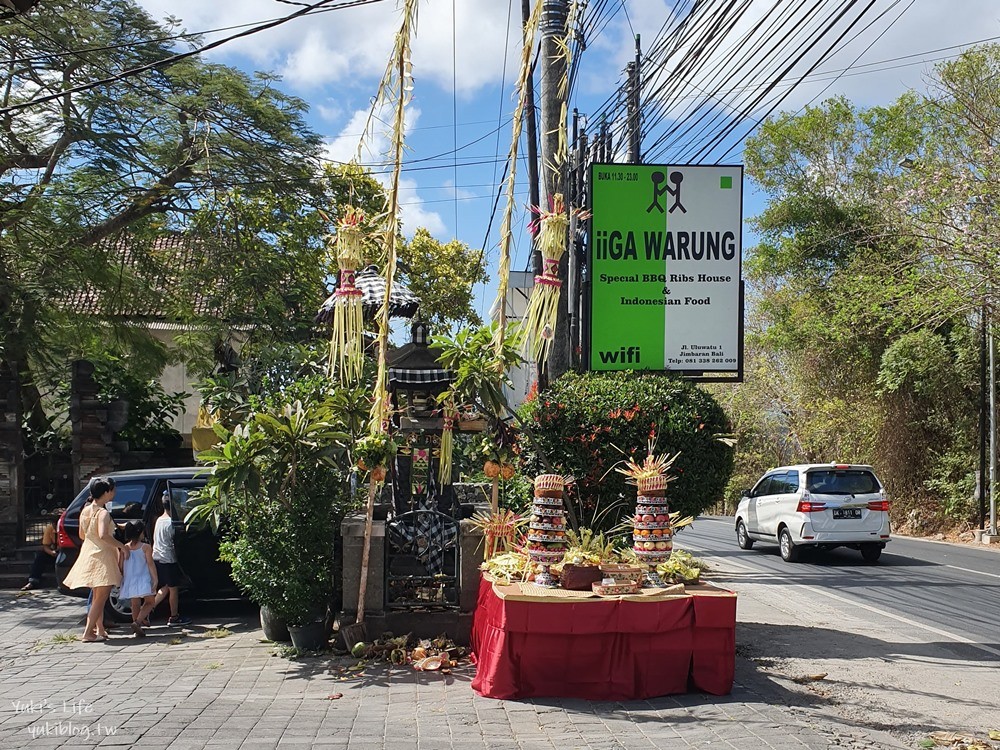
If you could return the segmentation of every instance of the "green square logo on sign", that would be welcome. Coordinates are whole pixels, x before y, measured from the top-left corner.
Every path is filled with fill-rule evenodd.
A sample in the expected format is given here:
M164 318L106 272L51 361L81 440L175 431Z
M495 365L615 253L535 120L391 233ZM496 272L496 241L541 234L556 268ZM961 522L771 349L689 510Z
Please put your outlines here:
M592 215L590 246L590 370L646 369L695 374L742 372L742 166L698 166L595 164L591 169Z

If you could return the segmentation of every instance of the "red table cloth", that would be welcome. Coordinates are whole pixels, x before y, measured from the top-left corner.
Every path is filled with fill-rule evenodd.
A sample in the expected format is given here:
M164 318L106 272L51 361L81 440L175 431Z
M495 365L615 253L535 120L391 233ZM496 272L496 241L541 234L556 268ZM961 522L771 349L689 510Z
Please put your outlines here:
M491 581L482 579L471 638L477 670L471 687L483 696L501 699L540 697L565 697L592 700L632 700L693 691L722 695L730 693L734 677L736 594L700 586L684 597L644 601L633 599L584 600L503 598L495 590Z

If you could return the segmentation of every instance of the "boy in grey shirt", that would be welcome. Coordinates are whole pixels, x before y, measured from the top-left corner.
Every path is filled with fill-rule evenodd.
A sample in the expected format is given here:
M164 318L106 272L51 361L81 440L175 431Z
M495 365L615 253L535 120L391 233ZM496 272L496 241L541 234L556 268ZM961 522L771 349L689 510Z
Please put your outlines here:
M168 493L164 492L160 501L162 510L155 524L153 537L152 554L157 574L159 590L156 594L154 608L160 604L164 598L169 598L170 615L167 621L167 626L178 626L192 623L190 618L180 616L179 611L179 588L183 578L174 547L174 534Z

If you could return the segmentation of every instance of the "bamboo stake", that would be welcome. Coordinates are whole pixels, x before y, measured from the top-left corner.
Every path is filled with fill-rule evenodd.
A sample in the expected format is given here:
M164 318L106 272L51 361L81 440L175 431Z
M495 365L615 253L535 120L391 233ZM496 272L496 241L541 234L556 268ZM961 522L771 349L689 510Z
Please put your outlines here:
M532 54L542 8L542 0L536 0L534 7L523 30L522 52L520 71L517 83L518 103L515 109L512 124L512 140L508 158L508 176L506 188L506 203L501 225L500 258L498 272L497 308L499 323L495 337L495 349L498 360L502 357L507 315L506 303L510 266L510 247L512 239L512 219L515 200L515 184L518 149L522 126L523 117L527 104L528 81L532 70Z
M373 519L376 484L373 473L370 472L368 497L366 509L366 516L361 565L361 577L359 587L358 609L356 623L361 625L364 621L365 605L369 568L371 542L373 526Z
M493 515L496 516L499 510L499 478L495 476L492 480L492 486L491 509Z
M378 371L374 390L370 426L371 433L388 435L390 412L387 384L387 356L390 297L397 265L397 240L399 209L399 187L404 147L404 113L412 88L411 61L411 43L416 22L418 0L404 0L400 27L396 37L394 49L369 116L370 121L384 97L393 97L395 106L391 137L392 155L394 166L384 218L384 244L386 249L385 292L378 316ZM364 602L367 586L375 492L375 481L373 476L370 481L362 555L362 568L359 589L358 624L363 622Z

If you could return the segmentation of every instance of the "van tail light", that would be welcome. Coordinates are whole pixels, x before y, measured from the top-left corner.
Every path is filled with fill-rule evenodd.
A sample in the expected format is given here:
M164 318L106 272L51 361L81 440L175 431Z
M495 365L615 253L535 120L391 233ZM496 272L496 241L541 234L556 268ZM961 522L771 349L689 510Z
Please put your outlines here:
M64 525L64 516L61 515L57 523L57 545L61 548L76 548L77 546L66 531Z
M890 501L885 499L874 501L870 501L867 506L868 510L874 511L889 512L891 505Z
M826 511L826 503L822 502L816 502L802 498L798 503L796 510L798 512L808 513Z

